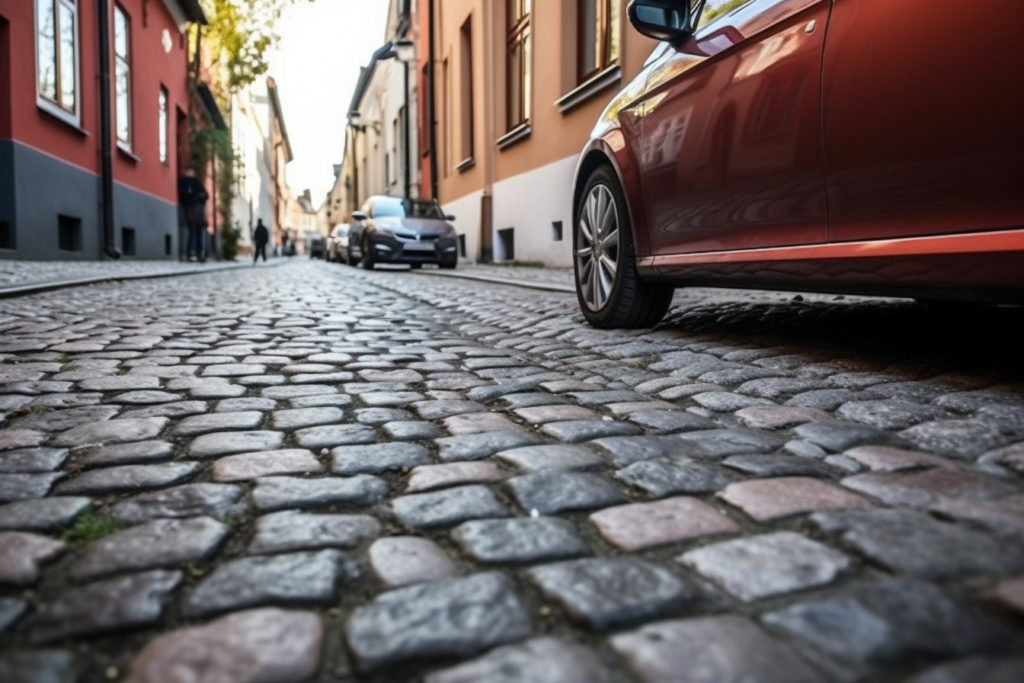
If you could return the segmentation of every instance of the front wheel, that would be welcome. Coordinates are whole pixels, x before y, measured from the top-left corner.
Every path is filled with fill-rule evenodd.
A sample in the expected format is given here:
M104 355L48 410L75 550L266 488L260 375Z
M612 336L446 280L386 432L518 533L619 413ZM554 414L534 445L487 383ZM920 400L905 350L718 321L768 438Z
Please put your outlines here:
M637 272L635 251L624 194L612 168L601 166L589 177L576 207L573 240L575 284L582 313L589 323L600 328L626 328L649 327L662 318L670 306L674 290L671 286L643 282Z
M369 237L365 237L362 242L361 249L361 265L364 269L373 270L375 266L375 264L372 247L372 243Z
M454 256L449 259L443 259L438 263L439 269L449 269L454 270L457 266L458 258Z

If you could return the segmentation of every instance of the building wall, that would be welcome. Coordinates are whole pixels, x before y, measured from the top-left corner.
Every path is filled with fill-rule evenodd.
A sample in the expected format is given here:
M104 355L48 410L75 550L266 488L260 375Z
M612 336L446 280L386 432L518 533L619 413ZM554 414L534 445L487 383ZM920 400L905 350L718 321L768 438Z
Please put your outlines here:
M496 234L494 242L494 260L499 261L512 259L523 261L540 261L550 265L567 266L572 264L571 249L572 192L567 189L571 187L577 159L575 154L562 159L495 182L493 193L493 223ZM511 230L515 254L505 253L502 230ZM556 223L560 223L561 238L556 240Z
M99 233L100 175L97 30L98 0L77 1L78 117L74 122L56 115L36 103L36 3L28 0L0 0L0 126L0 142L7 148L0 161L0 220L9 220L16 233L16 249L0 251L1 257L43 259L100 258L101 240ZM187 108L186 61L183 17L175 17L168 8L177 4L146 0L118 0L130 20L132 145L128 151L117 148L112 152L115 187L115 241L119 246L123 227L135 228L135 256L142 258L168 258L164 236L171 234L172 248L177 244L178 222L177 208L178 146L175 111ZM56 237L60 214L81 220L81 251L59 251ZM168 90L167 163L159 162L158 96L161 84Z
M577 73L578 35L577 0L533 0L530 27L531 80L528 133L513 142L501 138L510 132L506 112L506 89L508 58L506 0L435 0L437 59L436 69L437 101L436 108L440 197L446 208L457 215L456 227L478 250L469 254L470 258L508 258L498 231L513 229L515 260L539 260L551 265L570 266L572 176L577 156L601 112L613 95L638 72L656 43L632 30L625 13L626 0L620 0L618 33L619 49L618 67L602 72L601 86L582 91ZM473 162L464 164L462 135L468 125L461 102L466 89L464 59L472 58ZM461 30L468 18L472 31L472 48L467 51ZM562 242L553 241L553 222L562 222ZM466 206L475 195L477 210L456 212L454 206ZM584 91L577 101L567 104L567 96ZM480 197L490 197L490 216L486 205Z

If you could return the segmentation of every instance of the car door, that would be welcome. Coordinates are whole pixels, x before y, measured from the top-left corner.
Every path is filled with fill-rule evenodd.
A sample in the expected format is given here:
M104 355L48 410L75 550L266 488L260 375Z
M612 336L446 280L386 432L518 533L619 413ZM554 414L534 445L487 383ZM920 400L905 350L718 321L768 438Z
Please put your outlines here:
M642 175L651 248L655 255L823 242L827 237L827 212L822 163L820 116L820 65L830 0L707 0L696 35L676 49L665 50L652 70L644 104L638 109L642 120L638 160Z
M979 231L1024 226L1024 55L1020 35L1024 6L1021 0L988 0L982 3L924 0L835 0L824 53L823 100L825 157L831 220L830 238L835 241Z

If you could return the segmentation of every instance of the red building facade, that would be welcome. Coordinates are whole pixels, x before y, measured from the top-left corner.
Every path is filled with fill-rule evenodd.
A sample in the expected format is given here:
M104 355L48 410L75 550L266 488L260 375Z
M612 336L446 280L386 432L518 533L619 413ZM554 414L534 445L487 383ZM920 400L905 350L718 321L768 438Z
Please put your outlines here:
M168 258L178 254L177 180L188 161L187 22L206 22L197 0L0 0L0 258L39 259L96 259L113 248L129 258ZM105 37L109 50L109 154L104 155L104 131L100 92L102 78L99 46ZM100 31L100 17L107 18L107 35Z

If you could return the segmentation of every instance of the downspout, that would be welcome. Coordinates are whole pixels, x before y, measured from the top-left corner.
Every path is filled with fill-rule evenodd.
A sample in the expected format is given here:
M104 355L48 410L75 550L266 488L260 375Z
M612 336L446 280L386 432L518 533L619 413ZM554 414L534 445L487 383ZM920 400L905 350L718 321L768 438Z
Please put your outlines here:
M108 0L97 1L98 12L99 89L100 111L101 183L101 222L103 237L103 254L112 259L119 259L122 255L115 245L114 232L112 147L111 105L110 24L109 5Z
M430 157L431 198L435 200L439 199L438 183L437 156L435 82L436 78L435 65L435 0L428 0L429 5L428 16L428 29L429 33L428 46L428 102L429 114L428 129Z

